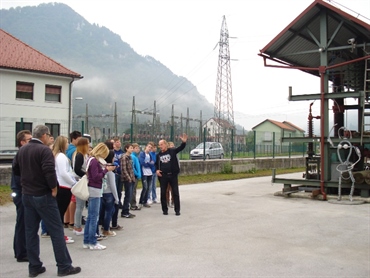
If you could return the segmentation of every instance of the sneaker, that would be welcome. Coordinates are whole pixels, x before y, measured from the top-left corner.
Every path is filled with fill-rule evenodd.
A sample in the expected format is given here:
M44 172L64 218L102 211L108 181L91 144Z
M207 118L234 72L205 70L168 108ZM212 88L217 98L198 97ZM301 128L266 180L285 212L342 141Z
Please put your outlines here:
M67 245L68 244L74 243L74 240L71 239L67 237L65 237L65 241Z
M83 248L85 249L89 249L90 248L90 244L83 244Z
M122 218L134 218L135 216L135 215L130 213L130 214L125 215L121 215Z
M107 247L98 243L95 245L91 245L90 248L89 246L90 250L105 250L106 248Z
M102 234L98 235L96 235L97 239L97 241L101 241L102 240L107 239L107 236L106 236Z
M35 271L29 272L29 277L36 277L40 274L44 273L46 270L47 269L43 266L41 267L37 270Z
M180 212L176 212L176 216L180 216Z
M155 199L154 201L153 199L153 203L158 204L161 202L157 200L159 199Z
M81 268L79 267L75 267L71 266L67 271L62 272L58 272L58 276L65 276L77 274L81 272Z
M110 227L111 231L112 229L115 230L123 230L123 227L119 225L118 225L114 227Z
M147 202L148 205L149 203L149 205L153 203L153 201L149 199Z
M131 210L141 210L141 207L139 206L135 206L131 207Z
M114 231L104 231L103 234L105 236L109 236L113 237L117 235L116 234Z
M147 208L148 208L152 207L150 205L146 203L147 204L142 205Z
M47 233L42 233L41 236L43 238L50 238L50 235Z
M74 228L73 233L77 236L84 235L84 229L82 229L79 231L75 229Z
M168 212L163 212L163 215L168 215Z

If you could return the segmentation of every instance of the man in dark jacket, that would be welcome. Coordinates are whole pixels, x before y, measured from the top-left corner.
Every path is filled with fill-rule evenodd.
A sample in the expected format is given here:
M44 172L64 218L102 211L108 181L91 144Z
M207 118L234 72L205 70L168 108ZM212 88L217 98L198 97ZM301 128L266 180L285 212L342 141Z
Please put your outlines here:
M20 176L16 176L12 170L11 181L11 185L13 201L16 207L16 221L14 237L13 244L14 253L17 260L17 262L28 262L26 247L26 241L24 213L24 207L22 201L22 195L21 180ZM16 139L17 141L17 147L19 148L26 144L31 140L32 136L31 132L28 130L22 130L17 133Z
M58 270L58 276L64 276L79 273L81 268L72 266L72 262L65 242L63 225L56 200L57 190L57 179L55 169L55 161L51 150L47 145L49 141L50 132L48 127L43 125L38 125L33 129L32 138L29 143L20 148L14 160L13 167L14 174L21 177L21 182L23 198L22 199L25 211L26 248L29 261L29 277L35 277L46 271L40 259L40 248L38 232L41 218L44 221L50 235Z
M157 155L156 160L156 171L157 175L160 179L161 199L162 210L164 215L168 215L168 208L166 198L166 190L169 183L173 191L174 205L174 209L177 216L181 215L180 214L180 201L178 183L178 175L180 171L179 161L176 155L185 148L187 139L187 135L183 134L180 138L183 143L177 148L170 148L169 150L166 140L160 140L158 146L159 144L160 151Z

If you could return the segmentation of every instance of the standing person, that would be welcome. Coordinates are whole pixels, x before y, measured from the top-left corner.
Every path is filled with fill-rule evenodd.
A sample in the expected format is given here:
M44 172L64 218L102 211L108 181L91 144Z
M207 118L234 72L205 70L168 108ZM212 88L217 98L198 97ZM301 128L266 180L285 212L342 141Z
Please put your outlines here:
M166 200L166 190L169 183L172 188L173 192L174 204L174 209L177 217L180 215L180 203L178 183L178 175L180 171L179 163L178 159L177 154L185 148L187 139L187 135L183 134L180 138L183 143L178 147L169 149L166 140L160 140L159 143L160 152L157 155L156 166L156 170L158 177L160 177L161 200L162 210L164 215L168 215L168 208Z
M131 154L133 152L133 148L131 144L127 143L124 147L125 154L122 156L121 161L121 178L123 182L125 190L125 195L123 204L123 208L121 213L121 217L126 218L134 218L135 216L136 215L130 213L129 210L130 201L132 197L132 192L135 181L135 178L133 168L133 164Z
M89 165L87 173L88 181L89 197L88 214L87 219L85 224L84 237L83 248L88 248L91 250L103 250L107 247L97 243L96 233L98 226L98 220L100 207L100 203L102 195L102 189L103 179L106 173L115 169L115 166L103 166L106 165L104 158L108 157L109 149L104 143L100 143L91 151L90 155L91 157L88 162ZM98 161L102 161L103 165Z
M168 207L172 208L174 207L173 194L172 189L170 184L169 183L166 191L166 199ZM170 141L169 143L168 141L168 148L175 148L175 147L174 143Z
M114 211L114 205L118 203L118 196L115 183L115 175L112 171L105 174L105 178L103 180L103 192L101 200L100 213L100 222L102 226L103 236L116 236L115 232L110 230L110 225ZM108 155L106 159L107 164L112 164L114 157L114 151L110 150Z
M14 174L14 171L12 171L11 178L11 187L12 191L13 201L16 207L16 223L15 227L13 243L14 255L18 263L19 262L28 262L26 246L25 220L24 217L24 207L22 201L22 196L21 177ZM32 136L31 132L28 130L22 130L17 133L16 139L17 143L17 147L20 148L31 140Z
M89 140L86 138L80 138L78 142L76 147L76 151L72 158L72 163L73 169L77 179L81 178L85 175L86 171L87 161L89 157L88 155L89 149ZM79 235L83 235L84 233L82 226L82 215L85 204L85 201L75 197L76 201L76 208L74 218L74 234Z
M69 144L67 149L66 152L67 157L72 161L72 156L73 154L76 150L76 146L78 141L82 136L81 132L77 131L73 131L69 136L70 136L70 144Z
M76 181L71 165L70 161L65 154L68 147L68 138L64 136L58 136L55 141L52 152L55 158L55 169L59 186L58 194L56 198L57 200L58 206L60 213L61 221L64 222L64 216L69 206L72 197L71 188L75 185ZM74 240L66 236L65 237L66 243L74 243ZM45 222L47 230L48 230L48 226Z
M123 182L121 179L121 168L120 164L121 158L122 157L124 153L122 149L121 148L121 142L119 138L118 137L114 137L113 139L114 163L116 166L116 168L114 172L115 176L115 181L119 203L114 205L115 209L115 210L112 217L112 223L111 230L122 230L123 228L122 226L118 225L118 219L119 209L122 208L122 198Z
M38 125L33 129L32 138L29 143L20 148L14 160L13 169L15 175L21 176L21 181L23 198L22 199L25 209L26 245L29 262L29 277L35 277L46 271L40 259L40 246L38 232L41 218L47 226L51 239L58 270L58 276L65 276L80 273L81 267L72 267L72 261L69 254L64 237L64 231L56 199L57 191L57 178L55 170L55 160L51 151L47 144L49 140L50 132L48 127L43 125Z
M160 201L158 201L156 192L157 176L155 167L154 166L153 171L152 181L148 194L148 204L154 203L158 203ZM156 157L157 145L153 142L149 142L152 146L152 150L150 153L151 156L153 161L154 161L154 165L156 162ZM150 198L150 196L151 194L152 198Z
M141 208L137 206L136 196L137 194L137 186L142 174L141 170L141 166L138 157L139 152L140 154L140 146L136 143L132 143L133 151L131 154L132 159L133 163L133 168L135 179L136 180L133 186L132 195L130 202L130 206L131 210L140 210Z
M142 178L142 189L139 202L141 207L142 206L150 208L149 207L151 206L147 203L148 197L148 195L150 187L152 180L152 169L155 168L154 163L150 155L150 150L151 152L152 145L148 143L145 148L144 151L140 152L139 157L139 161L141 166Z

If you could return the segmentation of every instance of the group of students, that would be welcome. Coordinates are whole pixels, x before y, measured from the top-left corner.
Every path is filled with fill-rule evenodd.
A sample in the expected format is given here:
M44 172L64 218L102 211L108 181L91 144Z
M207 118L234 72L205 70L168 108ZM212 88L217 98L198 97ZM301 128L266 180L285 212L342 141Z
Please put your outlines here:
M23 226L23 233L34 239L39 228L33 225L41 220L43 234L49 234L55 250L62 247L59 236L63 235L65 243L73 243L72 238L65 235L63 230L59 229L58 223L64 223L66 227L72 228L75 235L83 235L83 248L94 250L105 250L106 246L99 244L99 240L109 236L116 236L115 230L123 229L117 222L119 208L122 208L121 217L126 218L136 217L129 210L138 210L144 207L150 207L149 194L152 190L152 201L157 202L155 191L157 177L160 182L161 192L161 202L163 214L168 215L169 199L166 198L167 188L171 186L176 215L180 215L180 206L177 176L180 170L177 153L185 148L187 136L185 134L181 137L182 143L180 147L176 148L169 146L165 140L159 140L160 151L156 154L154 142L149 142L141 153L138 145L126 143L122 151L119 137L91 148L88 138L83 138L77 130L70 134L70 145L66 136L59 136L54 140L46 126L37 126L32 134L28 131L22 131L17 135L18 147L25 152L18 152L13 162L13 171L12 188L21 195L54 197L56 202L57 216L52 208L41 210L35 203L28 204L29 209L33 210L33 220ZM18 250L20 245L20 225L27 220L18 212L18 204L14 197L17 208L17 220L14 241L15 256L19 262L29 261L30 277L35 277L46 270L39 261L39 242L35 240L37 244L36 253L31 246L23 237L23 243L27 242L25 250ZM87 175L88 179L89 198L87 202L72 195L71 189L83 175ZM68 251L63 251L65 255L55 259L64 262L63 274L69 275L78 273L82 269L72 267ZM30 140L50 147L41 148L42 152L35 155L35 150L21 147ZM136 205L136 188L140 178L143 184L139 200L139 206ZM85 229L82 228L82 212L86 203L88 214L85 223ZM29 177L22 179L24 173L28 174L33 171L39 175L36 180ZM124 205L120 206L123 188L125 192ZM35 163L30 164L29 155L35 156ZM28 260L31 249L34 261ZM102 225L101 234L98 225ZM47 168L43 161L47 161Z

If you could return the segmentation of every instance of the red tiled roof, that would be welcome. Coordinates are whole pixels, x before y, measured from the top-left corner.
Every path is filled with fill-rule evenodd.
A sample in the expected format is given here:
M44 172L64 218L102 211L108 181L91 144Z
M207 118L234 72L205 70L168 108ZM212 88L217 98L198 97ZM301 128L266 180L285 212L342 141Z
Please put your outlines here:
M8 33L1 29L0 30L0 68L3 68L36 72L73 77L78 78L83 78L81 75L68 69L50 58L14 37Z
M270 122L275 125L282 129L291 131L295 131L297 130L303 132L305 131L301 129L287 121L281 122L269 119L266 119L266 120L257 125L252 128L252 130L256 128L258 126L267 121Z
M287 121L282 122L286 125L290 126L299 131L304 132L304 130L293 124Z

